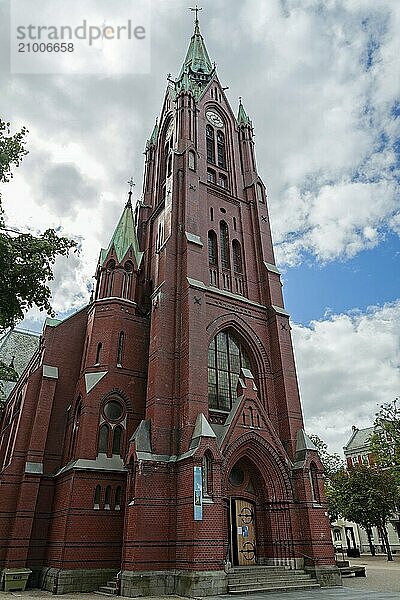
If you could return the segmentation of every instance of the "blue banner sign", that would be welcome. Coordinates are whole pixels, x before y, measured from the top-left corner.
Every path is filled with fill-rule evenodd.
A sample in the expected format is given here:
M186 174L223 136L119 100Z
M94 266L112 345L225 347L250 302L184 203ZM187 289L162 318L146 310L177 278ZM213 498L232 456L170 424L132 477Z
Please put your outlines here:
M202 490L202 467L196 466L194 468L194 521L200 521L203 519L202 502L203 495Z

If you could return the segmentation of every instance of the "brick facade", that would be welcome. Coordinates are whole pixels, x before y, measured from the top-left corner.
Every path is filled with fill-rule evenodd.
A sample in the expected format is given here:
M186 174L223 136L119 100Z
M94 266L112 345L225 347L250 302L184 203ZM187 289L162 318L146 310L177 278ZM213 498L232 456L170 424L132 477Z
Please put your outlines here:
M35 583L57 592L88 589L120 571L122 594L149 593L213 594L226 591L225 571L237 561L232 516L235 499L247 499L253 507L256 526L255 554L258 564L306 564L324 582L334 571L334 555L322 486L322 469L317 453L305 435L288 318L283 303L279 273L274 262L265 188L256 168L252 125L241 105L236 119L214 70L203 56L204 69L196 70L189 49L186 65L176 83L168 86L159 123L147 144L143 195L133 215L130 196L108 249L101 252L94 298L89 305L63 322L47 321L39 349L9 399L3 418L0 451L0 567L29 566ZM228 377L218 370L217 398L230 404L220 408L211 400L208 373L209 349L221 332L229 334L251 365ZM205 469L207 459L207 484L203 480L202 520L194 520L194 467ZM230 476L234 468L243 474L243 481L235 486ZM193 39L206 50L196 23Z

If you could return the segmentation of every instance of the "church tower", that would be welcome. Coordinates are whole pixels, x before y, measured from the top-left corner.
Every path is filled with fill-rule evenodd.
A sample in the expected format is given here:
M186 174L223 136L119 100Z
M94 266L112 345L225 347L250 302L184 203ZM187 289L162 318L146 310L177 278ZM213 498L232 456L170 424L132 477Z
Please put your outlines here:
M316 450L304 431L288 314L284 308L279 271L275 265L265 187L256 164L253 125L240 99L237 114L233 112L201 34L196 10L194 31L178 78L169 78L161 113L146 144L143 192L139 202L132 203L132 189L107 248L101 250L96 271L96 283L90 303L63 321L47 319L39 348L8 399L0 425L0 568L30 568L30 584L58 593L94 590L115 576L114 586L125 596L172 594L202 596L230 592L239 567L246 566L246 586L266 575L268 565L297 577L301 567L325 586L339 583L323 492L322 467Z
M129 595L157 576L154 591L200 595L226 592L226 565L252 565L305 564L320 580L334 576L334 556L322 489L321 466L313 444L305 435L293 354L288 313L284 309L279 272L274 261L265 186L257 170L252 123L240 99L237 116L233 113L201 35L196 9L194 32L177 80L169 79L161 114L147 143L143 195L137 210L138 236L143 254L143 286L149 291L151 311L145 417L131 439L127 464L129 472L122 566L122 593ZM174 588L168 585L174 572Z

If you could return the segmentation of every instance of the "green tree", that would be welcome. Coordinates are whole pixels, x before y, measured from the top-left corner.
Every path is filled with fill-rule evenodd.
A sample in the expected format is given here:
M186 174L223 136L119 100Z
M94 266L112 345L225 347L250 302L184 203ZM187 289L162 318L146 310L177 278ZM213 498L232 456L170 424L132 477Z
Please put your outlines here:
M371 438L370 449L375 458L376 462L382 467L388 468L392 469L400 485L400 412L399 399L397 397L391 402L381 405L374 422L374 433Z
M0 298L0 334L16 325L24 317L24 313L34 305L50 314L54 314L50 303L51 293L48 284L53 278L52 268L58 255L68 255L69 251L77 245L75 241L59 236L54 229L48 229L41 235L34 235L20 231L6 223L0 195L0 271L1 275ZM13 168L18 167L24 157L28 152L25 147L27 130L24 126L20 131L12 134L10 124L0 119L0 184L8 183L13 176ZM15 380L17 375L13 369L0 362L0 380Z
M325 477L328 478L332 477L333 475L344 468L344 462L342 458L336 453L329 453L327 444L316 434L311 434L309 437L316 447L324 470Z
M331 483L337 510L345 519L358 523L367 531L372 553L372 545L371 532L372 526L377 526L381 533L387 552L388 561L393 560L387 533L387 523L394 511L399 500L399 494L396 480L391 470L384 470L374 466L360 465L349 470L337 473L332 479Z

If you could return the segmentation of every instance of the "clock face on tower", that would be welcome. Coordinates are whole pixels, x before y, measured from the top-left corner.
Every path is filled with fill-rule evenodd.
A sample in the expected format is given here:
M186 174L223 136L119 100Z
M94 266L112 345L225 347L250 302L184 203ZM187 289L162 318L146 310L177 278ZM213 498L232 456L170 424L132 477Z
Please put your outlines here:
M220 116L215 112L210 110L211 111L207 111L206 115L207 119L210 123L216 127L223 127L223 122Z

